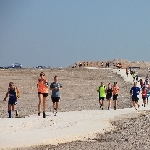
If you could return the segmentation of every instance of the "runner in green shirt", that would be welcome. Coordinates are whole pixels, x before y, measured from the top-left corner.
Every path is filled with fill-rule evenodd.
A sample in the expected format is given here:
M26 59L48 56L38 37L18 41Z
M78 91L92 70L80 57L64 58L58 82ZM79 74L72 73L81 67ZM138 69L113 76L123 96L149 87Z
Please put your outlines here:
M101 82L101 86L99 86L99 89L98 87L97 92L99 92L99 99L100 109L101 107L103 111L104 104L104 100L106 96L106 87L105 87L103 82Z

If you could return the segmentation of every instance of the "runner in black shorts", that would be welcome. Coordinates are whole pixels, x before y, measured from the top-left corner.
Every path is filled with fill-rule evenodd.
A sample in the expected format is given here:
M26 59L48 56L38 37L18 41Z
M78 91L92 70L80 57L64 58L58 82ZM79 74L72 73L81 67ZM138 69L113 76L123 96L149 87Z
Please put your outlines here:
M111 104L112 94L113 90L110 83L109 83L107 88L106 91L107 95L106 93L106 98L108 102L108 110L112 109L111 108Z
M39 77L37 86L38 90L38 96L39 100L38 109L38 116L40 116L41 109L41 105L43 102L43 118L46 118L46 113L45 115L46 107L46 98L48 95L48 82L45 77L45 75L42 71L40 74L40 79Z
M52 93L51 97L53 104L53 110L54 116L56 116L58 109L58 104L60 100L61 95L60 97L60 91L62 88L62 84L58 82L58 77L56 76L54 77L54 81L55 82L51 83L50 88L51 91L52 89Z
M8 110L9 118L12 118L12 111L15 111L16 115L16 117L19 115L18 112L17 108L16 110L17 101L20 96L20 92L18 88L15 86L13 82L10 82L9 85L8 92L7 90L6 97L5 96L4 101L6 101L6 99L9 95L8 107Z

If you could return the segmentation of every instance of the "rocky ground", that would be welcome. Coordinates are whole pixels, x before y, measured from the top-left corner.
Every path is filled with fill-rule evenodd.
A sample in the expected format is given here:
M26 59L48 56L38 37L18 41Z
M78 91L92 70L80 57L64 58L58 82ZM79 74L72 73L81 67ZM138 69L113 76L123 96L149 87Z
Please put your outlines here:
M128 150L149 150L150 148L150 111L143 111L142 114L138 115L137 117L121 119L120 120L112 121L112 125L114 125L115 129L104 134L101 134L97 133L97 137L93 139L89 139L88 141L78 141L61 144L56 145L58 146L53 145L37 146L38 147L22 148L17 150Z
M19 100L18 108L20 113L20 117L24 117L28 115L37 113L37 107L38 103L37 90L36 86L38 77L40 72L42 71L46 74L46 78L48 79L49 83L53 82L53 78L56 74L63 86L63 90L61 91L62 97L61 99L59 111L67 111L99 109L98 100L98 94L96 90L102 81L107 85L108 83L112 83L117 80L120 91L118 101L118 108L123 108L130 107L131 105L129 90L132 84L127 83L118 75L112 72L111 69L103 69L95 70L81 69L75 68L73 69L51 69L39 70L33 69L11 70L0 70L0 85L1 91L0 96L1 100L0 107L0 118L7 117L7 102L3 102L3 99L7 90L9 81L12 81L19 87L21 92L21 96ZM110 150L127 150L125 149L134 150L146 150L150 149L150 122L149 118L150 112L146 111L137 117L122 119L111 122L115 126L115 130L113 130L104 134L98 134L97 132L97 137L94 139L90 139L87 141L77 141L68 143L60 144L56 146L52 145L39 146L35 147L17 149L20 150L57 150ZM47 111L50 111L52 107L52 103L50 99L50 91L47 100ZM106 106L105 104L105 109L107 109Z

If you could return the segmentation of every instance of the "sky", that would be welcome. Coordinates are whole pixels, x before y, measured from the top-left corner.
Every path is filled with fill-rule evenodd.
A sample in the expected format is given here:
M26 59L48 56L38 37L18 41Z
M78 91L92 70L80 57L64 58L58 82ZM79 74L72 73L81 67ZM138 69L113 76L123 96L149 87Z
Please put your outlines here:
M0 66L7 66L17 62L22 64L25 67L35 67L39 65L54 67L67 67L78 61L96 61L111 60L118 58L134 61L150 61L150 0L10 0L0 0Z

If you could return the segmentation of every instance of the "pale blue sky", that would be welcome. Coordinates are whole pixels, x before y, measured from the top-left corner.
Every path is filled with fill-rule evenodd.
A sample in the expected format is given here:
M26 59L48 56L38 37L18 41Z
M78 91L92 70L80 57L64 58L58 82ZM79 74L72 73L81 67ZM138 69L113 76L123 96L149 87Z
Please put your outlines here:
M67 67L80 60L91 61L112 60L115 58L127 59L132 61L141 60L149 61L150 55L150 0L0 0L0 66L5 66L17 62L22 63L23 67L33 67L38 65L42 65L54 67Z

